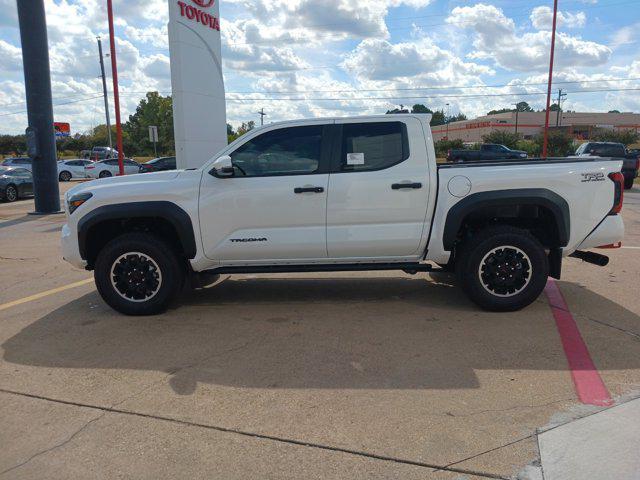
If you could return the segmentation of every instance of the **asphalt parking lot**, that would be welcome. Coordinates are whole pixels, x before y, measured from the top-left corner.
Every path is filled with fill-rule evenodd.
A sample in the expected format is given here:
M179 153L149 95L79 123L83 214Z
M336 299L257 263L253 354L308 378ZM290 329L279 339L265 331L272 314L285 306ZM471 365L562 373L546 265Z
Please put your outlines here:
M132 318L116 314L101 301L87 272L75 270L61 259L59 239L63 216L31 216L32 200L0 205L0 478L152 478L339 478L424 479L541 478L546 465L540 437L592 417L610 425L607 415L640 400L640 349L640 187L625 194L626 248L606 251L612 261L602 269L571 258L565 262L563 279L556 283L564 303L546 294L520 313L497 314L480 311L443 275L390 273L302 274L227 277L214 287L184 294L181 305L158 317ZM582 366L562 333L567 313L573 319L596 370ZM590 400L597 379L611 398L595 406ZM589 440L589 428L580 438Z

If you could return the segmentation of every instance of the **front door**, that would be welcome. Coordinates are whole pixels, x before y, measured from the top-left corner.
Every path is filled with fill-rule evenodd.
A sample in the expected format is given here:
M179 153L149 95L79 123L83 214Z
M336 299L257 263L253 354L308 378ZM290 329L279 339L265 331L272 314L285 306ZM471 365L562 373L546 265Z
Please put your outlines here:
M326 209L330 153L327 136L322 134L327 130L326 122L302 126L276 127L247 135L248 140L229 153L234 166L234 176L221 179L205 171L201 185L199 209L203 243L206 257L228 264L257 263L268 263L273 260L293 260L326 259Z
M374 119L365 122L337 121L340 145L336 147L329 184L329 194L327 210L327 245L329 258L373 259L418 257L426 219L430 185L428 155L422 125L418 118L404 118L400 121Z

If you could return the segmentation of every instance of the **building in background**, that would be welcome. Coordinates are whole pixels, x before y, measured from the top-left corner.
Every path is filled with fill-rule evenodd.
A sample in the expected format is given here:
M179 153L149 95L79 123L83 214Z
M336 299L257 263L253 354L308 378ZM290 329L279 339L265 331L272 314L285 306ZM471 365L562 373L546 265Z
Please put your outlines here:
M555 128L557 124L578 140L584 140L589 139L593 131L601 129L628 130L640 131L640 113L604 113L582 112L560 112L552 111L550 117L550 127ZM445 125L434 126L432 130L435 141L447 138L447 131L449 140L461 139L465 142L474 143L482 142L482 137L494 130L502 130L512 132L516 132L516 112L507 112L479 117L475 119L456 122ZM517 112L517 132L521 134L524 139L530 139L543 132L545 120L545 112Z

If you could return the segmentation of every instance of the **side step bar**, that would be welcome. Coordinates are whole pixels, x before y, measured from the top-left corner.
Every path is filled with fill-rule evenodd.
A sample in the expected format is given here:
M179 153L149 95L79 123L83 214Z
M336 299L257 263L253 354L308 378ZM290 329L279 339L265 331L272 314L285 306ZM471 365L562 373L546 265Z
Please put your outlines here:
M609 257L594 252L582 251L577 250L568 256L576 258L583 260L585 262L604 267L609 264Z
M371 271L375 270L379 271L400 270L410 274L415 274L419 272L438 272L442 271L429 264L419 263L358 263L354 264L332 264L298 265L275 265L253 266L235 266L221 267L207 271L207 273L222 274L252 274L316 272L364 271Z

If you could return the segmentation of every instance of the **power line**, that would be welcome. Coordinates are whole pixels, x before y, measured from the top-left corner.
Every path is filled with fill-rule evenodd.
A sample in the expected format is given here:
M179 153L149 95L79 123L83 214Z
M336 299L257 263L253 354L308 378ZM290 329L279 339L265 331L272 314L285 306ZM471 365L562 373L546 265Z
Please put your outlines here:
M521 93L480 94L460 95L451 95L445 94L413 96L402 96L380 97L371 96L359 97L321 98L270 98L260 97L239 99L241 98L227 98L226 100L231 102L262 101L347 101L370 100L391 100L414 99L439 98L445 99L460 98L502 97L515 97L527 96L546 95L546 92L523 92ZM619 89L604 89L582 90L566 93L575 94L605 92L636 91L640 91L640 88L623 88Z
M97 98L102 98L102 94L97 96L91 97L63 103L53 104L54 107L83 102L93 100ZM27 113L27 110L21 110L23 111L12 112L0 114L0 117L5 116Z

